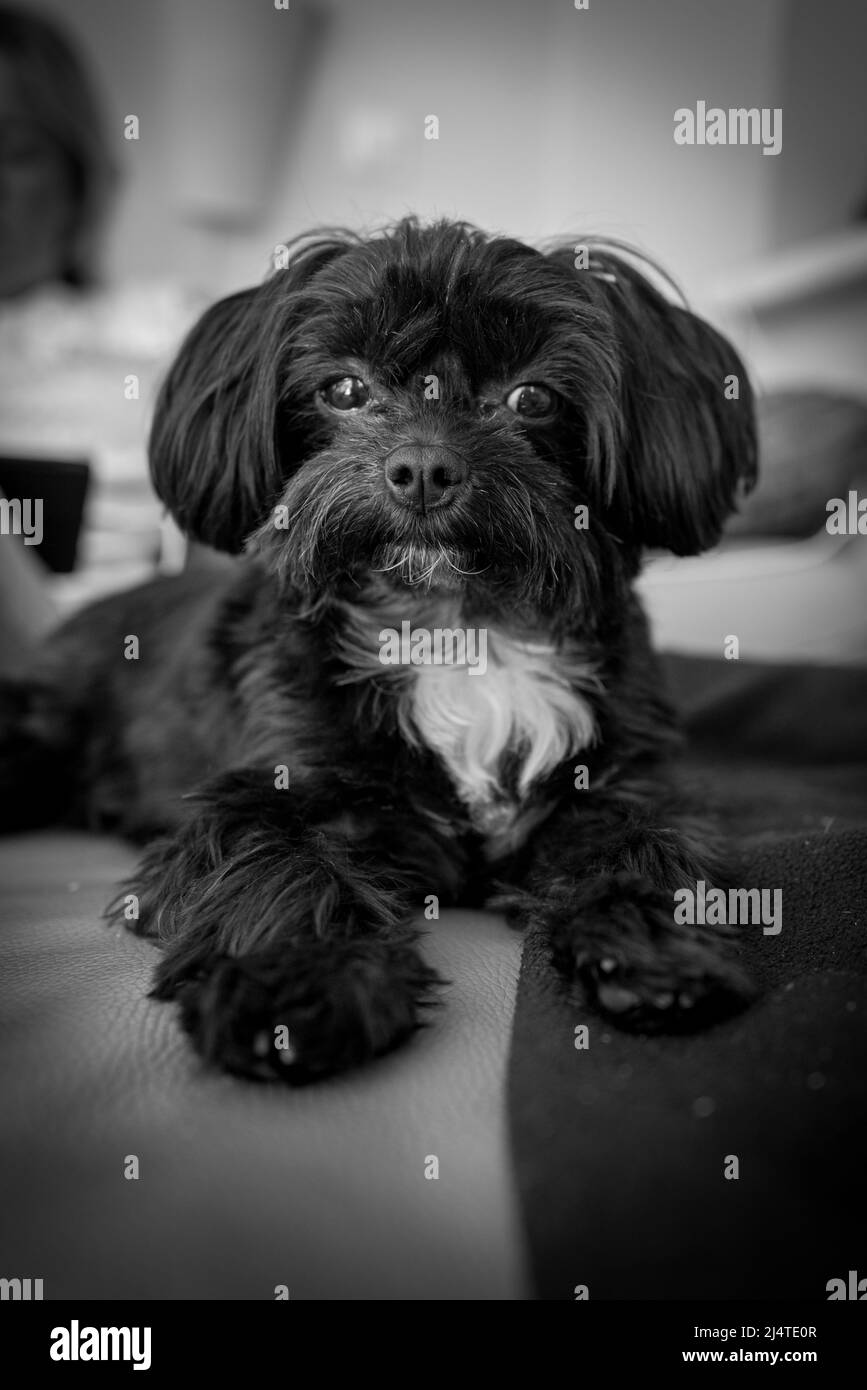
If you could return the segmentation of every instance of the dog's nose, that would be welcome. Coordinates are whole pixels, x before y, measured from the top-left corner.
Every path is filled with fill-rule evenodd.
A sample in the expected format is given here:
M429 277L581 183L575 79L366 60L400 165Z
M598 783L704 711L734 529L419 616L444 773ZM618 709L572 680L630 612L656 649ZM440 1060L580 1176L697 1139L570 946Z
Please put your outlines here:
M388 455L385 465L385 475L387 486L393 498L403 506L422 511L449 505L462 489L467 477L467 468L462 456L443 445L418 443L399 446Z

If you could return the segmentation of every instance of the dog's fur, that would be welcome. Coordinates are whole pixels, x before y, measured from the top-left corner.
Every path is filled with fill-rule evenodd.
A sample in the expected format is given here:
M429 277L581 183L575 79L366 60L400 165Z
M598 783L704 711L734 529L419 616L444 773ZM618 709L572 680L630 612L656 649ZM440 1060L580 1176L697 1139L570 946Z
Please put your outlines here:
M160 580L87 609L52 638L29 678L3 692L0 781L5 828L64 819L151 840L132 891L141 905L135 928L164 942L156 994L180 1000L185 1025L203 1056L236 1071L300 1081L354 1065L393 1046L415 1027L438 982L419 954L413 925L430 893L445 905L492 903L547 931L555 961L600 1010L629 1027L692 1028L740 1005L751 992L725 930L674 924L672 890L716 874L709 838L684 812L663 768L676 738L633 585L644 546L692 555L716 542L740 486L751 486L756 469L752 398L744 367L724 338L657 288L648 268L623 249L594 242L588 268L576 268L573 247L547 253L458 224L405 222L370 239L332 232L300 240L261 287L231 296L207 312L182 347L157 403L151 442L152 478L161 497L192 538L244 556L235 569ZM478 628L488 633L488 671L470 677L465 666L382 665L379 633L408 619L414 628ZM339 411L321 392L347 376L368 384L372 400L360 409ZM552 392L548 415L517 414L505 402L526 382ZM124 659L127 636L139 637L139 660ZM739 377L739 400L725 398L728 375ZM576 786L575 763L587 765L590 787ZM278 1026L288 1028L289 1048L273 1047Z

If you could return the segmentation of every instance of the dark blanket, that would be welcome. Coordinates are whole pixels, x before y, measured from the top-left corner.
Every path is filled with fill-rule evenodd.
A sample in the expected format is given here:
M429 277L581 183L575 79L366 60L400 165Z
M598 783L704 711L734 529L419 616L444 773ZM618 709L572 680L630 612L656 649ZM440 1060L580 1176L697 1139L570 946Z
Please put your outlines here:
M783 890L782 931L766 937L759 926L741 926L746 960L762 987L761 1000L746 1013L698 1037L650 1039L625 1035L596 1021L565 997L538 934L527 940L519 986L510 1076L511 1132L538 1298L573 1299L576 1285L587 1285L590 1298L827 1299L826 1283L854 1269L867 1278L865 1075L867 1052L867 672L669 658L667 673L692 737L687 773L698 779L732 842L736 884ZM574 1048L574 1027L583 1022L591 1027L588 1050ZM738 1158L739 1178L724 1177L732 1156Z

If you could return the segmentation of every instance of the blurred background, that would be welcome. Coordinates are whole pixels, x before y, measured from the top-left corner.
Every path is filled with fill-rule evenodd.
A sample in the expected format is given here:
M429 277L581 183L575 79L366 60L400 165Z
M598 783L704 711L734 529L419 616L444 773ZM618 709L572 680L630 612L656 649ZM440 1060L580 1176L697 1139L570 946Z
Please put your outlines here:
M668 268L693 304L737 341L761 394L764 480L715 553L694 561L651 556L642 582L659 642L667 648L721 654L726 637L737 634L742 658L842 662L867 661L867 536L827 534L826 503L867 485L867 9L860 0L727 0L594 0L583 10L566 0L309 0L196 0L29 0L0 9L0 490L46 497L46 515L82 518L74 558L63 547L33 593L33 553L0 538L7 598L7 649L22 636L8 629L9 594L27 615L24 644L85 598L186 563L186 551L149 491L144 446L155 386L182 333L209 300L263 277L276 244L319 223L371 227L404 214L452 215L535 242L605 232L634 243ZM674 111L701 101L710 106L781 108L782 149L674 144ZM439 121L438 139L425 139L425 120Z

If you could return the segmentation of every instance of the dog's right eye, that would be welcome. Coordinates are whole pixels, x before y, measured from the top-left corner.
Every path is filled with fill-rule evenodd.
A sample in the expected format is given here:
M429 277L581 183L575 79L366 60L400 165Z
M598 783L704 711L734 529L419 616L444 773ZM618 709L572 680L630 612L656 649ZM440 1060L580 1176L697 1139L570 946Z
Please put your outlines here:
M317 393L320 400L330 409L343 412L363 409L370 401L370 391L366 384L358 377L346 376L331 382Z

